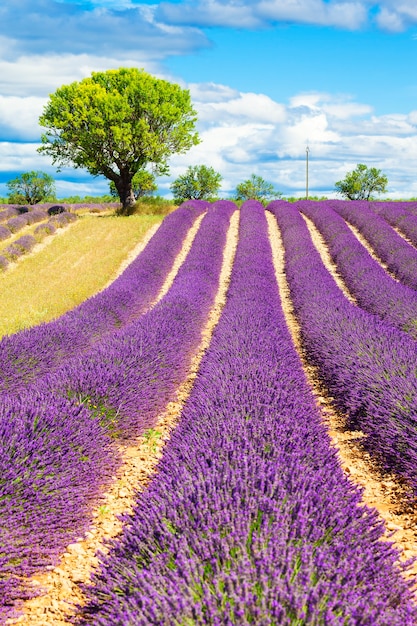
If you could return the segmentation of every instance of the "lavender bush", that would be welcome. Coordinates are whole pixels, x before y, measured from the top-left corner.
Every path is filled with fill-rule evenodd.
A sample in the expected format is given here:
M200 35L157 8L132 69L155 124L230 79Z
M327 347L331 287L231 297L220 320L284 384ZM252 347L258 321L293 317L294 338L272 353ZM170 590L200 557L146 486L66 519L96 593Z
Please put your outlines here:
M52 216L49 221L52 224L57 228L61 228L64 227L71 222L76 221L77 217L75 213L65 211L65 212L60 213Z
M34 235L37 240L37 241L41 241L45 236L52 234L56 232L56 228L54 224L53 224L48 221L37 226L34 231Z
M167 444L155 478L139 499L133 515L125 517L125 529L120 539L112 543L112 549L87 591L89 600L77 623L99 626L152 625L270 626L371 624L414 625L417 615L409 587L400 574L397 555L389 543L379 541L383 529L374 512L361 505L360 493L344 476L316 408L286 326L279 301L263 207L252 200L242 206L238 248L226 305L178 426Z
M10 218L7 222L7 227L12 233L16 233L17 232L27 225L28 221L26 215L18 215L18 216Z
M9 263L8 259L5 256L1 255L0 256L0 271L7 269Z

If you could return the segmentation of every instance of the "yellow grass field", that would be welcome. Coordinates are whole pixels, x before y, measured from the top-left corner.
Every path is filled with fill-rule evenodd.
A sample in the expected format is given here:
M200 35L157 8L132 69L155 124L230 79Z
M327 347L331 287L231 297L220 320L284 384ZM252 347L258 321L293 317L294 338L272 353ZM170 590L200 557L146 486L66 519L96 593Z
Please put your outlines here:
M87 214L82 216L75 222L47 238L32 252L0 274L0 336L13 333L21 329L53 319L74 307L101 289L116 276L121 264L154 224L162 221L162 216L154 215L134 215L127 217L116 217L112 215L101 215Z

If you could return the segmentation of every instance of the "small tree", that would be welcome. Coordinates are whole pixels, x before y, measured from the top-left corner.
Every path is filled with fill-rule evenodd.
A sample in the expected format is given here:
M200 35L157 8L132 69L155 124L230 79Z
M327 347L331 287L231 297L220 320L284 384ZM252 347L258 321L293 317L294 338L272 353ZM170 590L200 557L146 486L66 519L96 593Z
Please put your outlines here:
M170 186L176 201L179 202L186 200L193 199L207 200L216 196L221 184L222 178L221 174L217 172L211 167L203 165L189 166L185 173L177 178Z
M85 168L93 176L102 175L114 182L123 208L122 212L128 214L136 202L131 181L135 174L150 163L157 174L168 173L167 159L174 153L183 153L199 141L198 135L194 130L197 117L192 105L189 92L178 85L152 76L136 68L120 68L103 72L93 72L91 77L58 88L50 98L39 121L46 131L41 137L42 145L38 150L49 155L58 166L71 165L77 168Z
M55 183L53 178L44 172L38 171L30 171L22 174L6 183L9 190L9 203L18 204L28 204L32 205L44 201L53 201L56 199L55 190Z
M386 193L388 181L387 176L383 175L380 170L374 167L370 168L363 164L358 164L354 171L349 172L343 180L336 182L335 187L338 193L350 200L364 200L369 201L372 197L372 193Z
M236 199L243 201L250 199L254 199L262 202L280 198L283 194L280 192L275 190L273 184L266 181L260 176L253 174L249 179L237 185L236 190Z
M142 169L137 171L133 177L132 182L132 188L135 199L137 200L142 197L152 195L154 191L158 188L155 181L155 175L145 170ZM116 198L119 197L116 187L115 183L112 181L110 181L109 186L111 195Z

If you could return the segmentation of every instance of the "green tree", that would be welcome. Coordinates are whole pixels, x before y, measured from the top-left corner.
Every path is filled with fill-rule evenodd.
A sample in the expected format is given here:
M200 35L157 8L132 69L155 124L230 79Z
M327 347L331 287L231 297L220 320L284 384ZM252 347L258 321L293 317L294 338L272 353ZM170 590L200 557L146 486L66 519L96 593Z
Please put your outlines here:
M132 180L135 174L150 164L156 174L168 174L167 158L174 153L183 153L199 141L198 135L194 130L197 117L192 105L189 92L178 85L152 76L136 68L120 68L103 72L93 72L91 77L60 87L51 95L39 122L47 130L41 137L42 144L39 151L49 155L58 166L72 165L77 168L85 168L93 176L102 175L114 183L120 198L123 213L129 213L135 202Z
M9 203L20 204L28 204L32 205L44 201L53 201L56 199L55 190L55 183L53 177L41 171L26 172L7 182L6 184L9 189Z
M282 197L281 192L275 190L273 184L266 181L260 176L252 174L250 178L236 186L236 199L243 201L250 199L254 199L262 202Z
M364 164L358 164L354 170L348 173L343 180L336 182L335 187L338 193L351 200L365 200L369 201L374 193L387 193L387 188L388 180L387 176L383 175L380 170L374 167L369 168Z
M185 173L177 178L170 186L176 201L179 202L190 199L194 199L207 200L215 197L221 185L222 178L221 174L217 172L211 167L203 165L189 166Z
M132 188L135 200L148 195L153 195L151 194L158 189L157 185L155 181L155 175L143 169L136 172L132 179ZM110 193L113 197L117 198L119 194L118 194L115 183L111 180L109 184L110 189Z

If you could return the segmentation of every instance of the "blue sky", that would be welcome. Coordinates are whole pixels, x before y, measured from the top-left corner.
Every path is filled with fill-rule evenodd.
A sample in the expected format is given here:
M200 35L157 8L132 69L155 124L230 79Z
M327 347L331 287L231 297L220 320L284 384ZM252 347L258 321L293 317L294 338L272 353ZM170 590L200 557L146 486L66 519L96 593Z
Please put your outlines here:
M104 178L93 179L84 171L67 168L58 174L48 158L37 153L41 131L38 120L49 94L61 85L86 77L93 71L132 65L189 88L199 116L200 144L185 154L171 157L171 176L158 179L160 194L169 195L169 184L190 165L201 164L211 165L223 175L223 197L232 195L237 184L256 172L285 194L302 196L305 191L305 148L309 144L309 188L311 194L334 196L334 184L360 162L380 168L389 178L389 197L398 198L417 197L417 4L414 0L234 0L184 0L153 2L146 0L3 0L0 10L0 196L7 195L6 181L27 170L38 169L49 172L57 181L58 196L107 193L108 185Z

